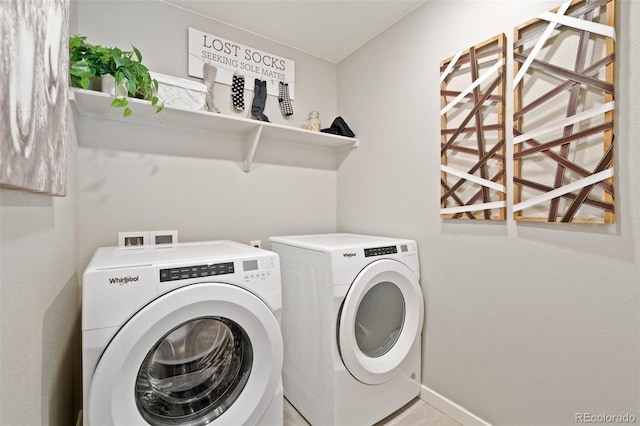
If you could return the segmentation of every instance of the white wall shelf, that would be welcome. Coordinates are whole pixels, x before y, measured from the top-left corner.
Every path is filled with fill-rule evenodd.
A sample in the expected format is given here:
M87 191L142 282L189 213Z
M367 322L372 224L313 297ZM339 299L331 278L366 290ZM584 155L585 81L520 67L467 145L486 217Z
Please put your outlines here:
M170 106L166 106L160 113L156 113L150 102L129 97L129 105L133 112L129 117L123 117L123 109L110 106L113 96L105 93L75 88L69 88L69 98L75 105L80 116L140 125L149 126L158 130L167 129L186 129L203 131L211 135L212 143L218 138L232 136L239 137L244 144L244 171L249 173L260 142L266 140L289 143L296 148L322 149L337 154L347 152L358 147L358 139L311 131L304 129L203 111L189 110ZM175 144L176 155L180 155L180 144ZM80 146L84 145L83 140L78 140ZM112 147L102 146L107 149Z

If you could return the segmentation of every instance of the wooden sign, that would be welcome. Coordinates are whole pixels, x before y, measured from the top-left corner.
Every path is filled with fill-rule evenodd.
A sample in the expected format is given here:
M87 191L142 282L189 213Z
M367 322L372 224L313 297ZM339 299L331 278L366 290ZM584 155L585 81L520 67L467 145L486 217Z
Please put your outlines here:
M247 79L257 79L267 81L267 93L278 97L279 82L287 83L289 87L289 94L292 100L295 95L295 61L231 41L190 27L188 33L189 56L188 65L188 74L193 77L203 78L203 63L209 63L217 68L216 81L223 84L231 85L233 73L239 73ZM253 90L253 83L244 85L246 89Z

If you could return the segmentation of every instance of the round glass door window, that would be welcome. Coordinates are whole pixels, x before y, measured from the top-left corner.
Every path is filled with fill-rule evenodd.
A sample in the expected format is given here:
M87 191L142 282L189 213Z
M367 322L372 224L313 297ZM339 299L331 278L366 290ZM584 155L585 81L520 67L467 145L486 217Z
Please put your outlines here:
M145 420L152 425L204 425L211 422L227 410L240 395L250 375L253 357L251 344L245 331L236 323L228 319L219 317L206 317L192 320L176 327L162 337L147 355L138 373L135 388L136 403L139 411Z
M383 356L395 345L402 330L405 316L405 302L401 291L394 283L384 281L374 285L363 297L358 307L355 322L355 339L360 350L369 357L374 358Z

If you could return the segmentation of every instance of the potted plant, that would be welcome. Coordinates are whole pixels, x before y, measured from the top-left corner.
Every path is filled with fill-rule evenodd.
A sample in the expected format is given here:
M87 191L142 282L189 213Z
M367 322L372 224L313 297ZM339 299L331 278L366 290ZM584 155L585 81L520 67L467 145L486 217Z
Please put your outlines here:
M138 98L150 100L153 107L159 112L164 108L156 95L158 87L158 82L151 78L148 68L142 64L142 56L139 50L132 45L133 51L124 51L116 47L105 47L88 43L85 36L76 35L69 38L70 70L70 79L76 85L84 89L88 89L92 78L107 75L113 76L116 87L123 84L129 95ZM128 99L124 96L116 96L110 106L124 108L124 117L131 115L131 110L128 106Z

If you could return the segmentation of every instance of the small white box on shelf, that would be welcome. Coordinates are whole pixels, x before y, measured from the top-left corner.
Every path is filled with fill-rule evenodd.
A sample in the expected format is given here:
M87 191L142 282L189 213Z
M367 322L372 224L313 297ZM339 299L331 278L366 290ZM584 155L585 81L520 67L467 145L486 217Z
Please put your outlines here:
M156 79L158 82L158 90L157 97L167 106L172 106L180 108L195 110L207 110L206 103L206 99L207 89L205 84L191 80L162 74L150 71L151 79Z

